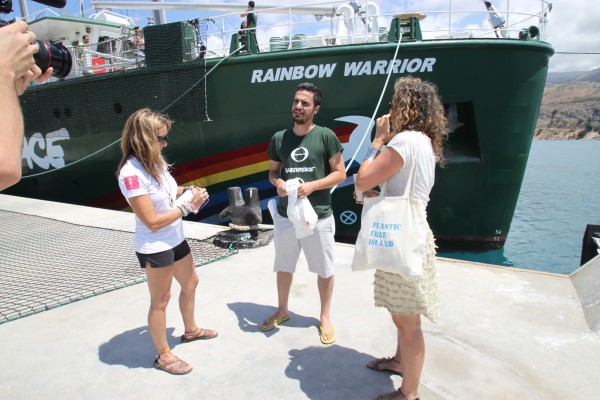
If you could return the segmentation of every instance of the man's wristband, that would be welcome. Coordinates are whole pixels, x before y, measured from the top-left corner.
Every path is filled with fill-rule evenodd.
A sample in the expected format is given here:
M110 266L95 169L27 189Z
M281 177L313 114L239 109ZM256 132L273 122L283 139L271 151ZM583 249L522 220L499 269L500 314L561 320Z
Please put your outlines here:
M363 161L372 161L375 157L377 154L378 150L374 147L370 146L372 147L369 147Z

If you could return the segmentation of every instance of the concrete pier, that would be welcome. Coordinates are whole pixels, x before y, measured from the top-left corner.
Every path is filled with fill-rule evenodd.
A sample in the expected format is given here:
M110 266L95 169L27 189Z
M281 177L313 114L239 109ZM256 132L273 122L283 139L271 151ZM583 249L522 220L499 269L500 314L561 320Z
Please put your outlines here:
M263 333L257 326L275 310L277 296L272 265L274 252L272 243L264 247L240 250L238 254L198 267L197 319L201 326L219 330L218 339L182 344L179 339L183 329L177 306L178 285L174 283L172 299L167 312L167 334L174 353L195 367L187 376L172 376L152 368L155 351L147 329L148 289L143 282L0 324L0 340L4 364L0 368L0 399L365 399L397 389L403 378L364 368L371 358L394 355L396 332L387 311L374 307L372 297L373 272L350 272L353 246L338 243L332 318L337 334L335 345L321 345L318 334L319 300L315 276L307 271L305 260L301 256L290 297L291 319L273 331ZM595 399L600 391L600 334L589 327L580 300L571 279L567 276L444 259L438 259L441 317L439 324L422 321L426 343L426 358L420 391L421 399ZM133 214L0 195L0 209L78 224L133 232ZM202 239L218 233L223 227L188 222L184 223L187 237ZM586 307L595 322L599 305L588 301ZM34 242L17 244L24 252L35 246ZM109 254L112 248L98 245L97 252ZM4 232L1 241L11 241L10 232ZM0 272L18 265L0 265ZM106 264L94 266L101 272ZM586 286L585 293L595 290Z

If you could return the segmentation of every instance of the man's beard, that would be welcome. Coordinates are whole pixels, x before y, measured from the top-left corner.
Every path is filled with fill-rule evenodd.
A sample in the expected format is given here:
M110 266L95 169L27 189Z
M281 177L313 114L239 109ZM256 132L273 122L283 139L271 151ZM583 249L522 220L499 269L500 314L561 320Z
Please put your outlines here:
M307 121L307 120L304 115L298 115L292 114L292 118L295 123L299 125L304 125Z

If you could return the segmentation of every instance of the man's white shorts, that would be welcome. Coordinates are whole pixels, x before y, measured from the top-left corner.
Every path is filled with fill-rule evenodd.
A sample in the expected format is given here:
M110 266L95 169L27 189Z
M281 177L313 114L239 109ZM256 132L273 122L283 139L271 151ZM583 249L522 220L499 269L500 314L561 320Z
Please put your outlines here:
M283 217L276 213L274 220L274 227L273 238L275 246L275 254L274 271L294 273L301 249L303 250L308 264L309 271L316 273L323 278L330 278L333 274L333 258L335 227L335 220L333 215L318 220L312 235L305 237L301 239L297 239L294 226L288 219Z

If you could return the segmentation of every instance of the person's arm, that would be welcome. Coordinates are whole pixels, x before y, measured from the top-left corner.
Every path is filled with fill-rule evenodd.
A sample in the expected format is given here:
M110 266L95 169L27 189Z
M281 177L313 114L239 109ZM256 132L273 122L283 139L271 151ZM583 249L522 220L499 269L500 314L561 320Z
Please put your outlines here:
M199 187L195 186L186 186L184 187L178 186L176 196L177 198L181 196L185 191L190 190L191 190L193 195L195 196L199 193L202 198L208 198L208 191L204 188Z
M35 34L28 31L28 25L22 21L18 21L0 29L0 105L3 115L2 127L0 129L0 139L3 143L0 147L0 191L16 183L21 179L21 164L24 128L22 114L18 98L33 79L41 82L43 78L47 79L52 71L51 67L46 75L40 76L41 71L35 64L33 55L38 49L38 44L31 44L35 39Z
M32 81L39 83L41 83L49 79L53 72L53 68L49 67L42 75L41 70L37 65L35 65L21 77L15 80L15 85L18 96L21 96L29 86Z
M149 195L140 195L128 199L132 210L145 226L153 232L155 232L171 224L184 216L181 210L177 208L162 214L157 214Z
M17 21L0 29L0 72L12 74L13 81L18 78L24 75L34 66L35 61L32 55L38 51L38 45L34 42L36 37L34 33L28 31L28 25L22 21Z
M4 71L0 71L0 96L2 107L3 121L0 130L1 134L2 146L0 146L0 191L20 181L22 168L21 165L24 127L22 115L15 85L15 79L13 75Z
M331 170L330 174L318 180L302 183L298 188L298 198L300 199L308 196L315 191L328 189L342 182L346 179L346 175L343 158L341 152L337 152L328 160Z
M379 153L384 144L388 143L398 132L390 130L389 113L377 119L376 124L376 136L371 145L369 151L377 153L375 158L365 157L357 174L355 186L358 191L366 192L383 183L396 173L401 170L404 164L404 160L397 151L386 148L383 152Z
M280 197L284 197L287 196L287 192L285 188L286 181L281 178L281 171L282 163L272 160L270 162L269 177L269 181L277 188L277 192Z
M160 214L157 213L149 195L145 194L140 196L130 197L128 200L133 211L146 227L153 232L156 232L171 224L184 216L183 212L179 208ZM203 192L197 191L194 195L190 204L191 208L195 209L205 201Z

